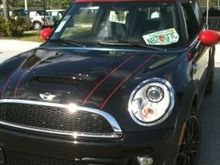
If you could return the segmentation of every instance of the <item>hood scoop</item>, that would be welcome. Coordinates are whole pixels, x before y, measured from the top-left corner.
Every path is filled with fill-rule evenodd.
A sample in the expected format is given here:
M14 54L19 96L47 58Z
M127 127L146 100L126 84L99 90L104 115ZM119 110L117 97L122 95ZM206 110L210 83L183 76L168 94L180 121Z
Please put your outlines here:
M82 82L90 81L89 80L89 75L86 74L86 75L79 73L81 74L78 74L70 76L62 76L42 75L34 76L30 82L31 84L35 83L46 84L52 84L69 85L76 85Z
M69 77L62 77L46 76L36 76L34 79L35 82L40 83L46 83L53 84L51 83L58 84L73 85L73 84L76 85L77 81Z

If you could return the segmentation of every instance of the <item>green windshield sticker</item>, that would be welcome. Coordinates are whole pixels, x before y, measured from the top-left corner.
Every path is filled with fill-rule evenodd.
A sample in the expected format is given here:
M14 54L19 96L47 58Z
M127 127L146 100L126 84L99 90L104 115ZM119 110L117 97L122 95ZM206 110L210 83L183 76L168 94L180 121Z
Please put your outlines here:
M109 20L111 22L119 23L122 24L126 24L126 20L128 12L129 11L110 11Z
M144 35L143 34L143 38L147 45L167 45L171 44L176 43L179 41L179 35L176 31L175 28L172 28L168 29L152 33Z

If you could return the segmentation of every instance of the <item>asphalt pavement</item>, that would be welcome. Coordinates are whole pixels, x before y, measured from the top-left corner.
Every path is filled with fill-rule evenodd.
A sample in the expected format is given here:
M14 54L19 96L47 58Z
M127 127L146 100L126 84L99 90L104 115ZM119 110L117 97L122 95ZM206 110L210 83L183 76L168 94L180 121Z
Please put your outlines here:
M198 165L220 165L220 45L217 45L217 50L215 54L215 73L214 84L213 93L204 97L203 103L201 109L202 134L202 139L201 144L202 142Z
M199 160L198 165L220 165L220 110L220 45L216 45L215 62L215 71L214 88L213 93L204 97L204 100L201 109L202 134L202 142ZM32 42L28 42L13 40L0 40L0 63L7 59L20 53L27 50L32 49L40 45L40 43Z
M25 51L32 49L40 45L40 43L36 42L32 42L16 40L6 40L0 39L0 63L1 63L6 60Z

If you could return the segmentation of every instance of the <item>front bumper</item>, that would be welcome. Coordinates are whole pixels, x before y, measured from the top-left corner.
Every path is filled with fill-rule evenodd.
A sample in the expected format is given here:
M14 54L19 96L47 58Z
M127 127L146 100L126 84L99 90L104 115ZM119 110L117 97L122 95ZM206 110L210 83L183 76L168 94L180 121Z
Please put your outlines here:
M162 165L166 160L166 164L171 165L172 156L170 156L173 143L173 129L167 129L148 132L124 132L122 139L107 140L103 139L85 139L73 139L64 137L52 136L54 137L44 134L38 134L31 132L22 132L19 130L11 130L8 128L0 128L0 147L3 149L4 165L70 165L81 164L85 165L106 164L110 165L119 164L123 165L136 164L136 156L143 156L147 155L153 157L154 161L154 165Z

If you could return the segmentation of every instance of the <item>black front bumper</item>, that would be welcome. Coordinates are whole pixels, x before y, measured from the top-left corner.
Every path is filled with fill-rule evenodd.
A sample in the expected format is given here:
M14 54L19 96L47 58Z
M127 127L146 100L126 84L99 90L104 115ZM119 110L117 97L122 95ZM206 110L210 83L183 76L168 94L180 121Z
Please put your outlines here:
M142 156L147 155L154 158L154 164L163 164L162 162L166 161L166 164L171 165L169 161L173 159L171 155L173 143L173 133L174 129L168 129L144 132L132 132L124 133L122 139L109 140L101 139L77 139L61 137L53 137L43 134L38 134L31 132L22 132L18 130L12 130L5 128L0 128L0 145L3 150L4 158L4 165L70 165L81 164L85 165L106 164L110 165L119 164L124 165L135 164L137 156Z

